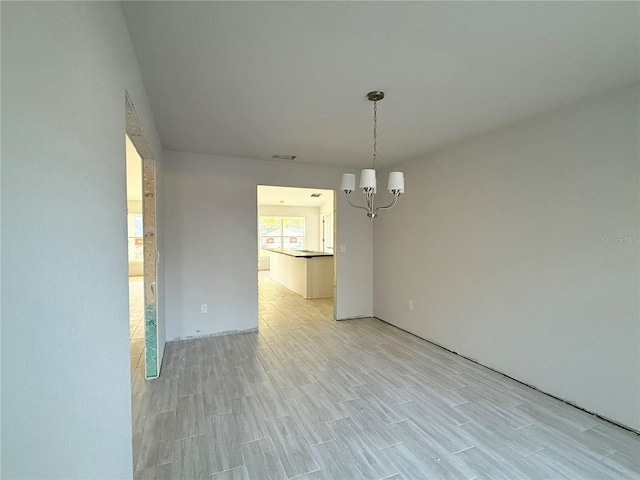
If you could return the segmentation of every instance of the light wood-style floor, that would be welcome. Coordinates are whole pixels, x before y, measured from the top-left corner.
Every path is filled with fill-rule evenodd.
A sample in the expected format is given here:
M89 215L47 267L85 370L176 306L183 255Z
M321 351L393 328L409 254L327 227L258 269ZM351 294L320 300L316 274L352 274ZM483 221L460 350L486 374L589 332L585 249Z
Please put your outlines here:
M332 300L305 300L271 281L264 274L260 276L260 332L167 343L160 379L147 382L135 375L133 385L135 478L292 479L539 479L619 479L640 478L640 437L509 379L373 318L340 322L331 320Z

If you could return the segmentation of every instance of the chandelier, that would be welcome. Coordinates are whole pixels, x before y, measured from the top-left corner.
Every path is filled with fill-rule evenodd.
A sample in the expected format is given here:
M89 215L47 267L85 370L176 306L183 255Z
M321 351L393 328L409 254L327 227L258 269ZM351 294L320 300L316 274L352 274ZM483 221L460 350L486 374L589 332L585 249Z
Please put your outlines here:
M372 91L367 94L367 99L373 102L374 119L373 126L373 165L371 169L361 169L359 188L362 189L366 199L366 207L353 204L348 196L355 190L355 174L344 173L342 177L341 190L345 192L347 200L351 206L368 211L367 215L372 221L377 215L378 210L389 209L395 205L400 194L404 193L404 176L403 172L389 172L388 189L393 196L392 202L388 205L375 207L375 196L377 192L376 177L377 143L377 102L384 98L384 92L380 91Z

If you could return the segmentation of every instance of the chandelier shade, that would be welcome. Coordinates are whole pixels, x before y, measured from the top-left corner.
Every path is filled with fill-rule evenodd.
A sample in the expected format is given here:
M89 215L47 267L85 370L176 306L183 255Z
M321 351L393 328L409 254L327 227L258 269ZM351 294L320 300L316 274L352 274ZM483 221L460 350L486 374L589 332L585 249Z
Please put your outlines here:
M388 185L388 189L392 194L395 189L401 192L399 193L404 193L404 176L403 172L390 172L389 176Z
M356 178L355 174L344 173L342 177L341 188L342 191L349 192L349 193L355 190L355 186Z
M373 169L363 169L361 171L359 188L364 190L369 189L376 189L376 171Z

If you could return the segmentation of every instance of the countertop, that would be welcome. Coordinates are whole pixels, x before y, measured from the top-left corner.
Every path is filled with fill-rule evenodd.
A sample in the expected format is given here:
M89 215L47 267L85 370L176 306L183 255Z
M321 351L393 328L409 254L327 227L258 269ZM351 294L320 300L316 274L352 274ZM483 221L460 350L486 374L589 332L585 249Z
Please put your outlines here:
M329 256L333 256L333 253L328 253L316 251L301 250L291 249L270 249L267 251L271 252L278 253L298 258L308 258Z

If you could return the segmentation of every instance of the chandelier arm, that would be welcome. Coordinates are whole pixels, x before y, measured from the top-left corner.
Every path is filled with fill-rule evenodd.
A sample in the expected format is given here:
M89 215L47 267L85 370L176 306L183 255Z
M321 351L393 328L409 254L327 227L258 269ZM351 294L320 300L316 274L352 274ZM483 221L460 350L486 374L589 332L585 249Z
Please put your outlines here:
M399 197L394 195L394 198L392 202L388 205L379 207L374 210L374 214L375 213L379 210L390 209L397 203L398 198Z
M361 206L353 204L350 200L349 198L349 194L346 194L346 198L349 204L353 207L361 209L368 211L370 210L366 207Z

